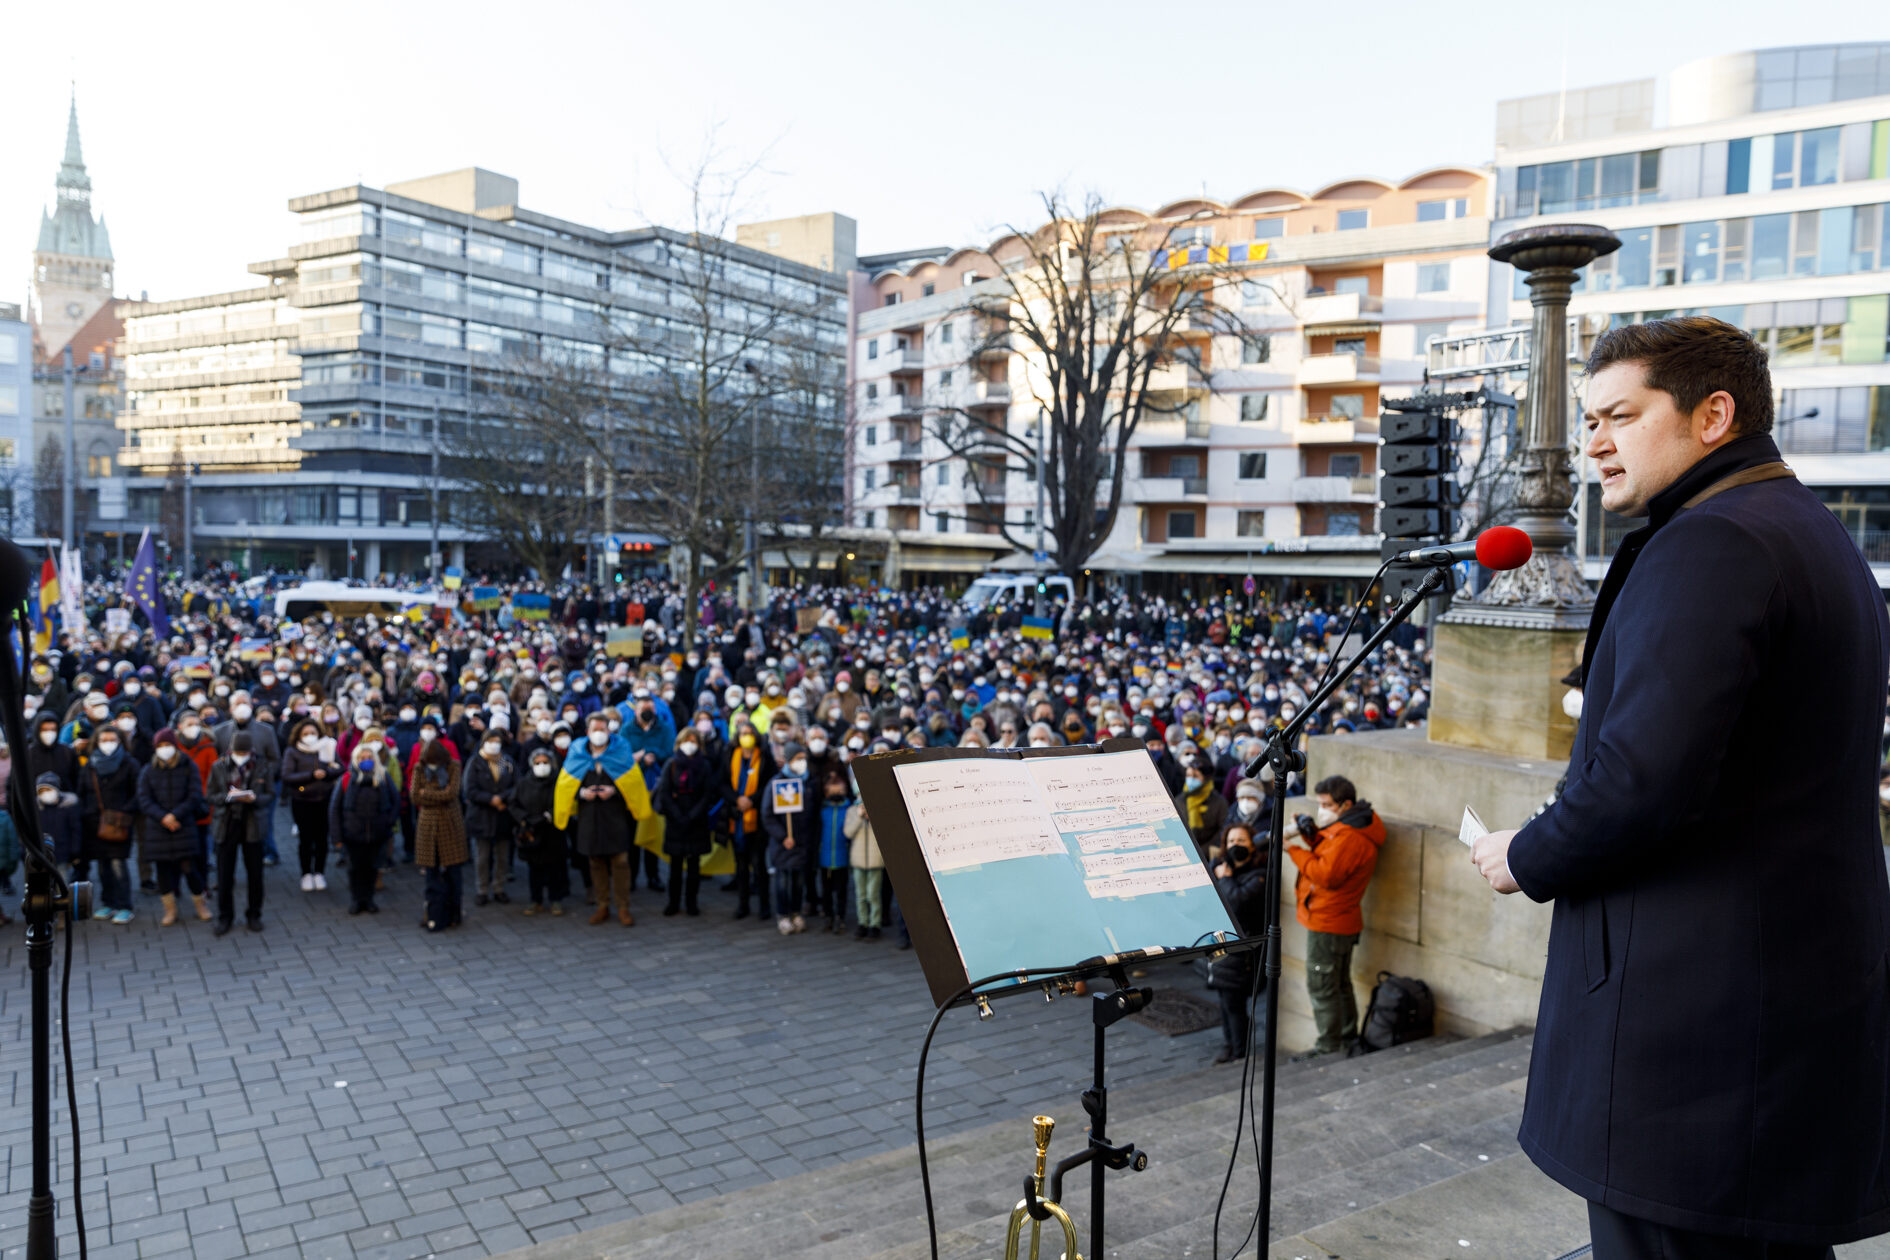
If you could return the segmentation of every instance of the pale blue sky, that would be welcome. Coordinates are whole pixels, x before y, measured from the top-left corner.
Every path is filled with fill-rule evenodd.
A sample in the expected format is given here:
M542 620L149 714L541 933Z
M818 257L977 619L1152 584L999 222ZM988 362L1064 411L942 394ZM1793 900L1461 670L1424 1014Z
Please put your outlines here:
M833 209L858 219L862 252L985 241L1007 221L1033 221L1036 192L1053 186L1146 207L1193 192L1230 196L1265 184L1309 188L1352 173L1397 177L1428 166L1489 159L1496 99L1556 89L1565 60L1570 87L1658 74L1695 57L1763 46L1890 38L1890 10L1849 0L1599 0L1579 6L1481 3L1033 4L378 3L121 5L17 6L9 16L9 127L0 133L0 252L9 256L0 301L22 297L40 209L50 204L63 141L68 79L77 78L85 154L118 258L121 292L171 298L248 285L247 262L280 255L293 236L287 198L360 181L375 186L477 163L518 178L525 206L609 228L683 216L664 154L688 159L715 118L731 151L768 154L767 173L751 184L753 219Z

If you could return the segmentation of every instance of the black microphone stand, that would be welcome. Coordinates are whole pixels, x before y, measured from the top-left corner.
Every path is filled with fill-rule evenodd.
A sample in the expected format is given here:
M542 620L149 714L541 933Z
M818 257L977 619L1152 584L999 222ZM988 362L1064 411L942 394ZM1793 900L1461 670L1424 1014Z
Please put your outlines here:
M45 849L35 796L32 749L27 740L21 708L21 672L13 650L13 632L18 620L17 609L0 610L0 721L15 759L8 789L9 806L22 841L23 864L26 868L22 916L26 922L32 1022L31 1065L32 1170L27 1219L26 1260L55 1260L57 1203L52 1190L51 1049L50 979L55 921L67 915L67 932L72 932L75 901L85 914L90 912L90 884L68 884Z
M1305 772L1307 760L1297 744L1306 724L1377 647L1414 612L1420 602L1443 587L1450 568L1441 565L1431 568L1416 586L1407 589L1402 600L1350 661L1345 662L1299 709L1292 720L1272 733L1265 746L1242 771L1245 778L1255 778L1265 765L1273 769L1276 794L1270 829L1264 957L1266 984L1264 1048L1261 1063L1261 1134L1259 1153L1258 1247L1263 1256L1270 1244L1270 1221L1280 963L1280 893L1283 881L1284 811L1289 774Z

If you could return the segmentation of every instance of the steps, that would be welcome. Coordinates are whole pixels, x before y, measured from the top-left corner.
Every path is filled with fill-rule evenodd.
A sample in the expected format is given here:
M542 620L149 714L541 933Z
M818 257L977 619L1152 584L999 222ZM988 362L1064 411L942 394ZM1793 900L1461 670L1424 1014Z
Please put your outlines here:
M1281 1065L1277 1080L1274 1224L1278 1256L1326 1257L1305 1234L1521 1157L1514 1140L1530 1046L1527 1033L1511 1032L1470 1040L1436 1038L1358 1059ZM929 1255L916 1149L910 1146L548 1242L514 1253L521 1260L622 1260L700 1254L759 1255L847 1260L922 1260ZM1133 1141L1151 1154L1147 1172L1108 1174L1110 1257L1209 1255L1213 1212L1236 1123L1237 1069L1226 1067L1111 1092L1112 1139ZM996 1257L1032 1155L1027 1113L1016 1120L928 1141L941 1258ZM1254 1178L1251 1139L1244 1137L1223 1220L1221 1255L1230 1256L1252 1213ZM1060 1120L1051 1161L1079 1149L1082 1115L1074 1097L1046 1099L1043 1109ZM1087 1174L1078 1174L1064 1191L1086 1250L1089 1215ZM1585 1231L1546 1256L1556 1256L1585 1239Z

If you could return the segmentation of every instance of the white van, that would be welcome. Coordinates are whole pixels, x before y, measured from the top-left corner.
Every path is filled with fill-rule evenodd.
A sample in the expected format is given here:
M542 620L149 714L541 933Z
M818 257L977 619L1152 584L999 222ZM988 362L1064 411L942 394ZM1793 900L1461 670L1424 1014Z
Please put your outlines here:
M1006 597L1013 604L1033 598L1038 578L1036 574L1020 571L988 572L974 580L961 598L962 605L969 611L978 611L986 608L1001 597ZM1054 602L1059 597L1067 603L1074 601L1074 585L1067 576L1056 573L1044 574L1046 602Z

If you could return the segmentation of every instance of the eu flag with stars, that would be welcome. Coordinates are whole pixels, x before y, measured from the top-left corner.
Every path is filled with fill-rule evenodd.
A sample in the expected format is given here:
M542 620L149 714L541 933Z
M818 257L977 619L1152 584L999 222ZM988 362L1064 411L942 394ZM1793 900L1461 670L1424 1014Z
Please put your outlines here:
M148 529L143 534L138 550L126 577L125 591L145 613L157 637L168 638L171 632L162 595L154 543Z

